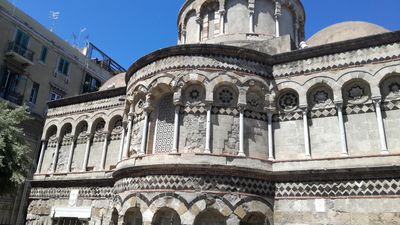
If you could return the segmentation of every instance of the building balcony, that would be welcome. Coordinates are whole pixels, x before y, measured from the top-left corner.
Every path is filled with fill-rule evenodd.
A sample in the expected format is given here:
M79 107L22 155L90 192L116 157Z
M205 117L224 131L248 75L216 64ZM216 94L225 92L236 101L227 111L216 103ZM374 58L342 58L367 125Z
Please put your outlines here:
M6 54L9 58L11 58L17 62L22 64L25 65L31 65L35 64L33 62L34 52L14 42L10 42L7 49Z

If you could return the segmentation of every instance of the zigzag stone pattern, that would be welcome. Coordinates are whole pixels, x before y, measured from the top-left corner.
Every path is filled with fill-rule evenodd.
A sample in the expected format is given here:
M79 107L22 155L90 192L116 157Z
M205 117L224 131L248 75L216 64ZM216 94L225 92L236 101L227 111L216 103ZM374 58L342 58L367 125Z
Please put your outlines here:
M353 196L379 196L396 195L400 195L400 179L376 179L372 180L364 180L342 181L320 182L306 182L284 183L276 183L276 193L275 197L281 198L290 197L330 197Z
M400 195L400 179L381 179L363 180L315 182L292 182L276 183L253 179L232 177L220 176L191 176L169 175L154 175L145 177L125 178L120 180L115 183L114 187L71 187L59 188L53 187L49 188L37 187L31 188L30 199L42 199L53 198L68 199L71 190L79 190L79 196L82 198L92 199L105 198L114 198L115 194L119 194L126 191L145 190L158 190L171 189L179 191L189 190L204 191L238 192L263 196L274 196L278 198L305 197L335 197L358 196L377 196Z
M273 196L275 192L275 186L273 182L254 179L225 176L202 176L198 175L194 176L168 175L153 175L144 177L124 178L117 181L114 186L114 192L117 194L127 191L136 190L157 190L162 189L185 190L208 191L213 191L234 192L254 194L265 196Z
M92 186L94 187L73 187L57 188L53 187L51 188L35 187L31 189L30 198L35 199L58 198L65 198L63 199L69 198L71 190L79 190L79 196L82 198L96 199L101 198L109 198L113 197L113 194L112 187L98 187Z
M122 97L120 96L119 96L111 98L103 99L95 101L81 103L79 104L73 105L73 107L69 106L63 107L53 108L49 109L48 115L47 115L49 118L58 116L76 113L91 111L96 110L111 108L121 106L125 105L123 104L125 103L118 100Z
M210 55L206 56L175 56L162 59L154 62L142 68L133 75L136 79L141 79L146 78L162 71L175 69L196 68L209 68L239 71L257 75L266 76L266 77L270 75L270 68L267 66L257 62L232 57L222 56L213 56Z
M397 58L400 56L398 49L400 49L400 43L394 43L392 44L379 46L340 53L311 58L304 60L300 60L282 64L276 65L274 67L274 77L281 77L301 74L332 69L336 68L347 67L351 65L357 65Z

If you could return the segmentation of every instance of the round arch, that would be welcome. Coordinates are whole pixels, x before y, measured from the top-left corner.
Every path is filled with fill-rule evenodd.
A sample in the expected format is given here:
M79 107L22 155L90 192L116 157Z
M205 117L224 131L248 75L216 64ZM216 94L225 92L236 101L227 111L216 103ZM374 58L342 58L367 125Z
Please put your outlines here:
M179 215L174 209L167 207L163 207L159 209L158 209L156 213L154 214L151 225L181 225L181 220Z
M220 213L220 212L215 209L210 208L208 209L207 209L198 214L195 219L193 225L206 225L210 224L221 225L227 225L226 220L227 218Z

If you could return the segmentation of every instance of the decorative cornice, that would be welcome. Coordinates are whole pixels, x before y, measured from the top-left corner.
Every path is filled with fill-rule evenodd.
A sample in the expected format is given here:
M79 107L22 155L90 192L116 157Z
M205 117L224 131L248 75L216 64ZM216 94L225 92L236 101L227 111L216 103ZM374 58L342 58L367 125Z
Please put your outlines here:
M50 109L59 107L64 106L82 103L92 101L100 100L106 98L110 98L118 96L121 96L126 94L126 87L120 87L122 88L117 88L109 90L95 92L66 98L54 101L49 102L47 103L49 108Z
M153 63L167 58L176 57L181 60L178 64L175 63L174 67L180 68L184 66L188 66L195 67L196 65L191 57L198 57L203 60L198 66L210 66L210 67L219 65L222 69L225 64L229 69L229 62L232 64L239 64L247 61L251 64L258 65L266 68L272 63L271 57L267 54L253 50L232 46L224 45L202 44L190 44L184 45L174 46L158 50L141 58L131 66L126 74L126 80L128 84L130 78L145 67ZM181 61L188 57L189 61ZM225 60L220 62L217 64L218 60ZM209 61L213 64L208 65ZM155 72L157 69L153 69Z
M105 98L96 100L83 102L81 103L62 106L57 107L50 109L49 110L47 117L49 118L76 113L80 113L84 112L97 110L101 109L105 109L117 107L122 107L124 106L124 102L118 100L122 97L121 96L117 96L115 97Z
M360 65L369 63L373 62L400 58L400 42L398 43L393 43L386 45L377 46L355 50L333 54L331 54L315 57L293 61L275 65L274 68L274 78L287 76L300 75L306 73L311 73L319 71L348 67L354 65Z
M264 64L255 61L251 61L247 59L243 59L238 57L224 56L213 55L191 55L173 56L157 60L143 67L134 73L135 80L147 78L155 74L162 72L180 69L218 69L236 71L250 74L259 75L265 77L271 77L272 72L270 67Z
M195 176L191 175L187 176L177 175L148 175L150 176L128 178L124 178L117 181L114 186L114 193L117 194L127 191L136 190L166 190L164 189L181 190L206 191L217 191L234 192L256 194L264 196L273 196L275 192L275 187L274 183L263 180L227 176L207 175L200 176L200 175Z
M128 84L130 78L135 75L152 74L163 70L185 68L216 68L236 70L261 75L265 75L270 76L271 69L270 67L274 66L274 78L278 77L289 76L337 68L354 65L360 65L373 62L400 58L400 31L381 34L350 40L319 46L278 54L273 56L257 51L234 46L209 44L195 44L174 46L158 50L143 57L134 63L130 68L126 74L126 79ZM252 68L255 64L258 68ZM196 63L196 58L200 60ZM156 65L159 61L161 65ZM251 64L242 64L246 62ZM264 67L263 71L259 70Z
M279 183L276 184L276 193L275 197L281 198L296 197L335 197L358 196L379 196L396 195L400 195L400 179L383 179L381 180L362 180L340 181L320 182L322 181L314 182L301 182Z

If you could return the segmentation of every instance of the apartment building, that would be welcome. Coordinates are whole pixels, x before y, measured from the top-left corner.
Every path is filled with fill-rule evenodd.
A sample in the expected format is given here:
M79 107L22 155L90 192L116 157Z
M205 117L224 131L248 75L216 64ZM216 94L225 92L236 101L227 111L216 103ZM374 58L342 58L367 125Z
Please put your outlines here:
M45 27L7 1L1 0L0 5L0 101L6 101L13 106L24 105L28 107L32 119L23 124L26 139L33 149L32 156L34 160L33 167L35 167L44 120L47 112L47 102L67 97L95 91L107 80L117 73L126 71L97 47L90 43L83 49L77 49L50 31ZM18 224L18 215L23 215L24 204L19 204L24 198L28 185L21 187L17 199L12 195L0 198L0 224Z

